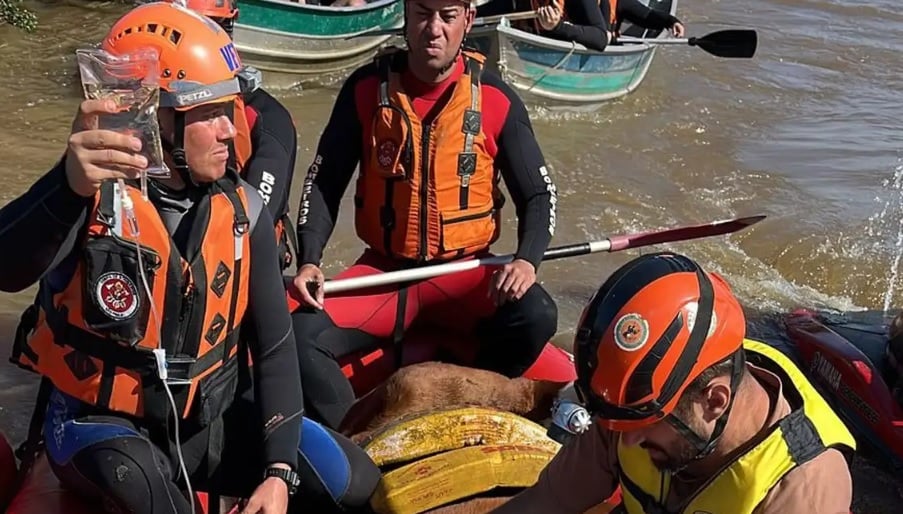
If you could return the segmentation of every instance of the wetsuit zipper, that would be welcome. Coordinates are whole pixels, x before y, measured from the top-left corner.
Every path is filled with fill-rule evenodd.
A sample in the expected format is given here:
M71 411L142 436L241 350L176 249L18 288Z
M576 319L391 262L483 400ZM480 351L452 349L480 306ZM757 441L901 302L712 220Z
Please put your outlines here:
M194 299L195 293L194 288L190 285L188 285L182 297L179 316L179 336L177 345L174 351L174 356L183 353L185 344L187 338L190 322L185 322L192 320Z

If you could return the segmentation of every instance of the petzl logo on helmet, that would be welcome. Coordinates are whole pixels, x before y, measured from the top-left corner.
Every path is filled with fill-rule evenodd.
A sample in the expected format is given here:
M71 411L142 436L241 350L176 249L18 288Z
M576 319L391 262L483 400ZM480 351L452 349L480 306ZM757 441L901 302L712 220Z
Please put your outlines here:
M649 329L648 322L638 314L630 313L621 317L614 326L614 339L619 348L625 351L631 352L639 349L647 342L649 335Z
M115 320L124 320L133 316L139 307L138 291L133 281L127 276L118 272L106 272L97 279L95 287L95 297L100 308L107 316Z
M241 67L241 62L233 43L229 43L220 49L220 53L227 65L230 71L235 71Z
M211 90L207 88L205 88L198 91L187 93L177 95L177 99L178 105L183 106L191 105L210 98L214 96Z

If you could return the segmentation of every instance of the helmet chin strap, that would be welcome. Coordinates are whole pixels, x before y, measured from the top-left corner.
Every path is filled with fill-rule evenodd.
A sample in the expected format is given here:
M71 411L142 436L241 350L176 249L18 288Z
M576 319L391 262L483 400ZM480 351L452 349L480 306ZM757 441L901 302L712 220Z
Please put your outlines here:
M185 153L184 146L185 114L181 111L175 111L174 118L174 141L171 142L164 138L160 138L163 147L172 157L174 167L186 186L198 187L199 185L193 178L190 172Z
M685 438L693 445L697 452L695 456L679 467L670 471L675 474L682 471L691 464L705 458L713 452L719 442L730 415L745 366L745 359L742 351L737 351L732 358L732 370L730 384L731 396L727 407L724 412L716 421L712 434L707 440L703 438L681 420L673 415L666 416L666 420Z

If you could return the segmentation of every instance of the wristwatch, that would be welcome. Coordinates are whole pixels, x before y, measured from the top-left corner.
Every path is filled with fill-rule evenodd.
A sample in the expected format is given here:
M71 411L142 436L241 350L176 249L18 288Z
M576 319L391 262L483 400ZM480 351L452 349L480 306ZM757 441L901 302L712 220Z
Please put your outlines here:
M300 479L297 473L290 469L272 467L268 467L265 472L265 478L274 477L280 478L287 484L289 497L292 497L297 491L297 489L300 484Z

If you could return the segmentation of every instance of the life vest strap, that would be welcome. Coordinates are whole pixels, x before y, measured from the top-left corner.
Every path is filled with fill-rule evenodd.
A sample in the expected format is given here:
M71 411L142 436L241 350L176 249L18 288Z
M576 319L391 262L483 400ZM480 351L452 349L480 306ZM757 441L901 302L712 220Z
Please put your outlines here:
M621 485L642 507L644 514L670 514L660 502L656 498L644 491L641 487L628 477L624 471L620 469L619 474L619 480Z
M462 131L465 135L463 149L458 158L458 174L460 178L459 195L459 210L467 210L469 203L469 187L471 179L477 168L477 157L473 149L475 137L480 133L482 124L480 108L480 81L482 69L482 65L478 60L465 56L466 74L470 77L471 89L471 105L469 109L465 110L462 122Z
M64 306L58 309L45 309L47 323L54 335L54 339L58 344L68 346L91 357L102 360L105 367L118 367L138 373L143 378L157 378L156 361L151 351L141 347L132 347L117 343L71 324L67 322L68 309ZM173 381L189 381L199 376L228 358L237 341L237 331L229 334L223 344L218 345L199 358L195 358L179 356L167 357L168 373Z

